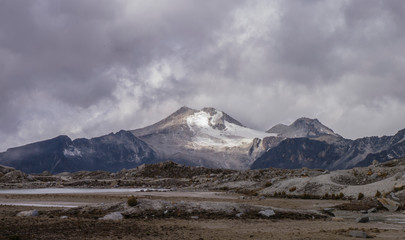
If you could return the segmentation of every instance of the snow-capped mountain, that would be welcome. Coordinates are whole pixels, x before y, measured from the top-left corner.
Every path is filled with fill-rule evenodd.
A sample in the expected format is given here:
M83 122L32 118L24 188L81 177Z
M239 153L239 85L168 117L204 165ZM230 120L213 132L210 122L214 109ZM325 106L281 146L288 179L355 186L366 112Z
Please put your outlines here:
M191 115L186 118L186 122L192 133L192 145L200 147L222 148L237 147L246 144L251 144L255 138L263 139L265 137L277 135L254 130L243 126L235 121L232 122L226 121L230 118L224 116L228 116L219 110L203 108L202 110Z
M251 129L244 126L239 122L224 112L211 108L204 108L199 111L185 107L183 107L165 119L151 126L141 129L133 130L132 133L146 142L163 158L194 165L200 165L212 167L233 168L241 169L248 168L251 163L255 160L256 155L262 153L265 149L260 142L267 137L276 137L276 134L268 133Z

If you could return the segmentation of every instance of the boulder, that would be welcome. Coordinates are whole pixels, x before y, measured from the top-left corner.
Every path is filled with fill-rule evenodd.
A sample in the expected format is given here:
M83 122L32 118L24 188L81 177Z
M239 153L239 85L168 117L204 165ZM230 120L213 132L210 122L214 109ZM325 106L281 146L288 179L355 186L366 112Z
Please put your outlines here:
M365 223L369 222L369 217L367 216L360 216L362 217L358 217L356 220L357 223Z
M386 198L378 198L377 200L388 210L391 212L394 212L398 210L400 206L400 203L397 202L393 200Z
M5 174L2 178L3 180L12 181L23 180L25 177L24 173L19 170L14 170L16 171L12 171Z
M261 215L265 217L271 217L276 215L274 211L275 210L269 209L265 209L267 210L263 210L259 212L259 215Z
M39 215L38 211L34 209L35 210L25 211L20 212L16 215L19 217L34 217L39 216Z
M99 219L102 220L116 220L114 221L122 220L124 218L122 214L119 212L114 212L109 214L108 214L101 218Z

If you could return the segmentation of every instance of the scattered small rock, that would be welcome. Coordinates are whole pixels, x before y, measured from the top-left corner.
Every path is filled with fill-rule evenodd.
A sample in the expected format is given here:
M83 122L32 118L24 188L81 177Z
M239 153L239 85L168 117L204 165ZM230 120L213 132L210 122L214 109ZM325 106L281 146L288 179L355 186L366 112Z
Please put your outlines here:
M371 208L370 210L369 208L367 212L369 213L373 213L377 212L377 209L375 208Z
M16 215L19 217L34 217L39 216L39 215L38 211L34 209L35 210L25 211L20 212Z
M360 216L362 217L358 217L356 220L357 223L365 223L369 222L369 217L367 216Z
M364 214L368 214L368 211L366 210L361 210L360 213Z
M378 173L374 173L368 178L371 180L376 180L379 176L379 174Z
M199 216L191 216L190 218L195 220L199 219Z
M60 219L68 219L68 216L61 216Z
M243 215L243 213L238 213L235 215L237 218L241 218Z
M333 217L335 216L333 212L334 210L334 208L325 208L321 211L324 213Z
M99 219L102 220L121 220L123 219L123 215L119 212L114 212L109 214L108 214L101 218Z
M351 237L360 238L369 238L369 236L367 235L368 234L362 231L350 231L349 234Z
M391 192L390 195L392 199L392 200L396 201L400 201L400 199L396 196L394 192Z
M342 222L345 220L343 218L339 217L332 217L331 220L335 222Z
M263 210L258 213L261 215L267 217L275 216L275 214L274 210L270 209L265 209L267 210Z

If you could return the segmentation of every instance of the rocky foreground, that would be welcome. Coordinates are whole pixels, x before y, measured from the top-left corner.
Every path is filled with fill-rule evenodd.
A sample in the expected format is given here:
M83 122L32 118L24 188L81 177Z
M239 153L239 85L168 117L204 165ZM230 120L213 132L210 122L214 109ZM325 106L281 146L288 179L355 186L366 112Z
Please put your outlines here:
M356 200L354 199L384 197L401 202L405 201L405 159L398 159L380 164L376 162L368 167L356 168L345 170L330 171L319 169L280 169L272 168L256 170L244 170L214 169L199 167L190 167L170 162L142 165L133 169L124 169L118 172L112 173L104 171L82 171L71 173L62 173L54 175L46 171L40 174L26 174L13 168L0 166L0 188L5 189L25 188L66 187L91 188L122 188L133 187L171 189L190 191L219 191L233 192L251 196L299 198L341 199Z
M399 159L381 164L376 162L368 167L329 172L321 169L278 169L246 170L242 171L196 167L189 167L170 162L146 165L113 173L102 171L52 174L45 172L38 174L27 174L9 167L0 167L0 189L61 188L135 188L165 189L165 192L140 192L131 197L126 194L89 195L72 194L22 195L0 194L0 202L86 202L74 208L55 207L51 208L13 206L0 206L0 236L7 236L1 239L42 239L56 238L63 239L75 239L79 236L90 239L110 239L112 234L122 239L244 239L248 238L265 239L272 237L276 239L301 239L306 237L310 239L350 239L354 237L373 237L377 239L401 239L405 234L400 218L405 220L405 159ZM400 219L392 223L390 219ZM128 226L137 226L136 230ZM79 235L84 232L89 235Z

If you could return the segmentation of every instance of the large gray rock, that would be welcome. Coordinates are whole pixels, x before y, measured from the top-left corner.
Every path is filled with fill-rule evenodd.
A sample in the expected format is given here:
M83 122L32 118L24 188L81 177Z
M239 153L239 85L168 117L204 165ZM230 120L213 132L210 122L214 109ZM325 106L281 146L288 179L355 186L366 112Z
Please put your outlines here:
M39 215L38 211L34 209L35 210L25 211L20 212L16 215L19 217L34 217L39 216Z
M274 211L275 210L269 209L265 209L267 210L263 210L259 212L259 214L265 217L271 217L276 215Z
M377 200L387 209L391 212L394 212L398 210L400 206L400 203L397 202L393 200L386 198L378 198Z
M124 218L123 215L119 212L114 212L109 214L108 214L101 218L99 219L102 220L111 220L118 221L123 219Z

